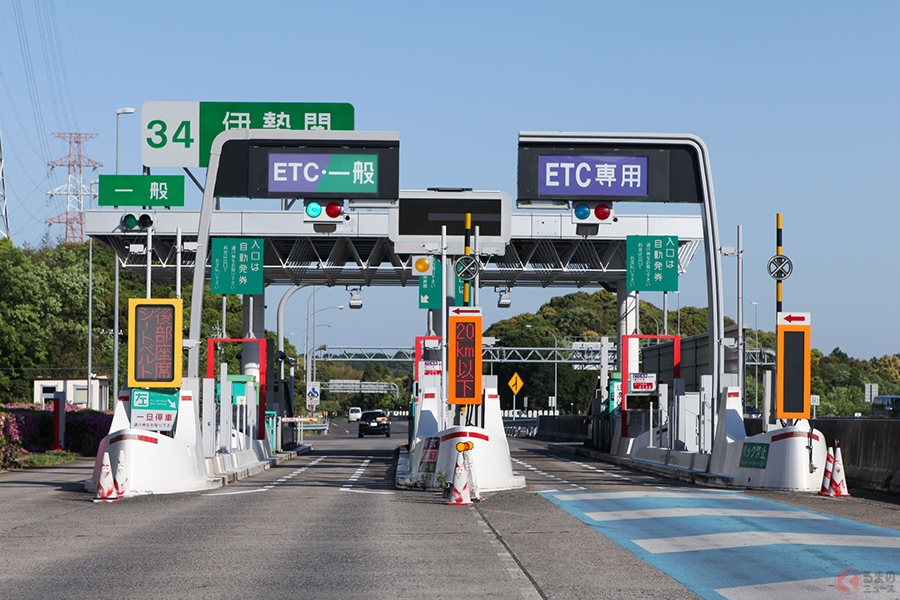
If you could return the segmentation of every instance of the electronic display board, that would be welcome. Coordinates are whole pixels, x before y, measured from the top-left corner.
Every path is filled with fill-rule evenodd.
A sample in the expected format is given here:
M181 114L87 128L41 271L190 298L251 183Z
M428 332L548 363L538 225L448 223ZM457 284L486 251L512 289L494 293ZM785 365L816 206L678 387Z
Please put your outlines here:
M448 388L449 395L448 404L482 404L482 396L481 378L482 372L482 318L480 308L460 308L451 309L448 322L449 335L448 352L449 375Z
M130 298L129 303L128 346L128 386L133 387L160 388L180 388L182 378L182 299L144 299Z

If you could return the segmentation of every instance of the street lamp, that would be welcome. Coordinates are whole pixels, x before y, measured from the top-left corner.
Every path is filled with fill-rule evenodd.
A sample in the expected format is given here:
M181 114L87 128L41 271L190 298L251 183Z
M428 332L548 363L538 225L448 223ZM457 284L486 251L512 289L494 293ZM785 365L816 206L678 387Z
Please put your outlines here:
M114 275L114 321L113 325L114 333L113 346L114 344L113 376L114 400L117 400L119 388L119 325L119 258L116 253L114 259L115 264ZM119 174L120 120L121 115L133 114L136 110L131 107L124 107L116 110L116 174Z
M333 309L341 310L345 307L342 305L335 305L337 306L328 307L314 311L313 313L307 315L304 328L306 333L304 347L306 355L305 368L306 366L306 382L308 383L311 381L310 376L311 375L308 350L309 348L309 332L310 328L308 326L310 317L314 317L317 313ZM313 334L313 345L315 345L315 331L316 327L315 324L312 328Z
M538 326L538 328L548 331L554 337L554 401L557 407L559 406L558 389L558 340L556 335L548 327L542 326ZM535 327L529 324L524 326L527 328L533 328Z
M758 302L751 302L751 304L754 308L754 318L755 340L756 351L755 362L755 406L758 411L758 398L759 386L758 371L760 356L760 352L758 334Z

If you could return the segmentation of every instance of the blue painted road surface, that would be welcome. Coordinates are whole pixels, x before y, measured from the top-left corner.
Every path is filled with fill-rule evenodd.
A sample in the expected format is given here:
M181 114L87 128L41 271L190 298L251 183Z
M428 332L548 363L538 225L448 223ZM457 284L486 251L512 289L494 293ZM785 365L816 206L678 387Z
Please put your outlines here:
M833 598L900 599L900 532L803 509L733 491L721 490L649 487L642 490L614 492L542 492L542 496L704 598L735 600L773 598L826 600Z

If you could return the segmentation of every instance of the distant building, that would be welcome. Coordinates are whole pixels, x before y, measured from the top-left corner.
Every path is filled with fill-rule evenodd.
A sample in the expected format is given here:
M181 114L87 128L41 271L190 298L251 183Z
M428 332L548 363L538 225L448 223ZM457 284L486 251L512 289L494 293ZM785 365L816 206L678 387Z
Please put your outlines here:
M90 406L88 406L88 384L87 379L36 379L33 383L34 387L33 402L38 405L53 401L54 393L59 392L64 392L68 404L99 410L110 410L110 382L108 377L101 376L95 378L91 381L92 389Z

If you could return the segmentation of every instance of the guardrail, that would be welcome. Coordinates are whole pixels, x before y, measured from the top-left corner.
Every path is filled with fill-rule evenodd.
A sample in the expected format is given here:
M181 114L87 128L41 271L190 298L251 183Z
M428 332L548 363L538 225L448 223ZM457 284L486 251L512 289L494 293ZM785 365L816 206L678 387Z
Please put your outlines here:
M520 418L504 417L503 420L505 432L508 437L534 437L538 429L538 418Z
M286 417L281 419L282 422L287 423L294 423L298 430L305 431L323 431L327 434L330 422L327 419L324 423L314 422L306 418L298 417Z

